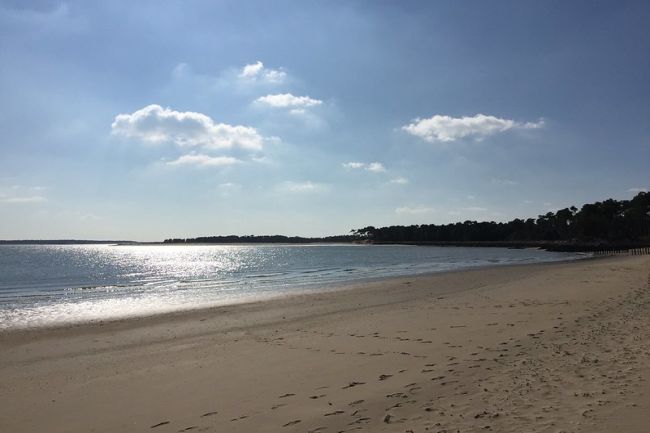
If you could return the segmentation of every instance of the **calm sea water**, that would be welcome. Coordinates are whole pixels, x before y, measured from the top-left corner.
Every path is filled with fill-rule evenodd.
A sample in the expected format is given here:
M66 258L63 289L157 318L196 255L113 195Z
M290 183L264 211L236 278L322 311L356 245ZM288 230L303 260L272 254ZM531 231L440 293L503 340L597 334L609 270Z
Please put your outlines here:
M427 273L497 264L528 263L573 259L580 256L564 253L554 253L532 249L519 250L499 248L420 247L412 246L328 245L293 246L279 245L121 246L103 245L27 246L0 246L0 329L53 325L151 314L252 300L301 291L318 290L354 281L392 276Z

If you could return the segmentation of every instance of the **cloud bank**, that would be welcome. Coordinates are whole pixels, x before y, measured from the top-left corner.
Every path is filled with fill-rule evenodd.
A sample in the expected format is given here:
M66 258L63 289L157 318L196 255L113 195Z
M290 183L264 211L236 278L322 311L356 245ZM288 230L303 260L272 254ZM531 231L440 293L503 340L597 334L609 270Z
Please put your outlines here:
M236 147L252 150L260 150L263 146L263 138L255 128L245 126L216 123L207 115L195 112L180 112L153 104L129 114L118 114L111 126L113 134L150 143L157 143L170 142L182 147L204 147L208 149L224 149Z
M478 140L494 134L516 129L537 129L544 126L543 120L536 122L529 122L523 123L508 119L500 118L488 115L478 114L471 117L460 117L456 118L445 115L435 115L430 118L422 119L418 118L414 119L411 123L402 127L401 129L428 142L452 142L467 137L473 137Z

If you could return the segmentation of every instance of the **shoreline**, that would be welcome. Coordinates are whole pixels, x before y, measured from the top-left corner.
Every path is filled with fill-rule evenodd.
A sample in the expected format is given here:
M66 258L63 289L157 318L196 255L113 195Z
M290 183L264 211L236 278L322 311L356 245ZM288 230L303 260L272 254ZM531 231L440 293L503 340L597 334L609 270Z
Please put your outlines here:
M597 240L576 242L572 241L526 240L508 241L509 240L495 241L392 241L385 240L373 241L365 239L345 240L315 240L297 237L302 240L292 241L288 240L278 241L249 241L243 240L214 242L185 240L144 241L76 240L0 240L0 246L25 246L99 245L122 246L260 246L268 245L275 246L347 245L352 246L375 246L390 245L474 248L538 249L551 252L562 252L602 254L629 252L636 254L650 254L650 243L646 241L607 241Z
M72 431L169 433L183 431L279 432L334 431L488 431L645 432L650 401L650 256L627 256L537 264L498 266L363 283L346 289L261 302L90 326L0 334L0 419L4 429L17 433L39 431L55 433ZM625 430L614 428L625 420Z
M197 314L208 314L239 307L263 307L265 303L290 301L294 298L317 296L325 294L345 292L362 288L371 291L373 286L389 284L398 285L403 281L417 279L425 279L439 275L512 267L541 266L572 263L578 261L602 260L608 257L591 255L579 257L533 263L511 263L469 266L457 269L452 269L412 274L375 277L364 277L347 281L308 285L297 285L294 291L242 299L226 303L216 303L211 305L183 308L175 310L158 312L151 314L134 315L103 319L60 322L49 324L0 328L0 339L3 335L10 336L14 334L32 334L44 332L64 332L71 329L88 328L92 329L101 328L108 329L112 326L127 326L131 324L141 323L145 326L150 322L178 319L183 321L183 316Z

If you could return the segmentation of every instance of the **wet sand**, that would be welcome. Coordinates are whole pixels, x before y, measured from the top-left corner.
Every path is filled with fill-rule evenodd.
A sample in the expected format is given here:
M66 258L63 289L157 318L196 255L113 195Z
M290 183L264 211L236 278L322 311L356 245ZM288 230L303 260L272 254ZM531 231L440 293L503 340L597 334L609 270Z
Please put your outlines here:
M650 414L650 256L631 256L563 263L488 268L359 284L333 292L295 296L269 301L109 323L0 334L0 431L5 432L339 432L343 431L390 432L647 432Z

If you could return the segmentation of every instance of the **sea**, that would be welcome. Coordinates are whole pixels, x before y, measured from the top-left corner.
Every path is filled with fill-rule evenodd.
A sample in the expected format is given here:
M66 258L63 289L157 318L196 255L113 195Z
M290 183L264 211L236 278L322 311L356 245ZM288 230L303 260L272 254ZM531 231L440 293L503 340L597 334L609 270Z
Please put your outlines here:
M535 249L511 249L503 248L328 244L306 245L101 245L0 245L0 330L55 326L87 322L94 322L259 300L292 294L327 290L351 283L397 276L415 275L495 265L524 264L578 259L586 256L580 254L551 252Z

